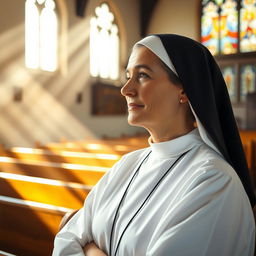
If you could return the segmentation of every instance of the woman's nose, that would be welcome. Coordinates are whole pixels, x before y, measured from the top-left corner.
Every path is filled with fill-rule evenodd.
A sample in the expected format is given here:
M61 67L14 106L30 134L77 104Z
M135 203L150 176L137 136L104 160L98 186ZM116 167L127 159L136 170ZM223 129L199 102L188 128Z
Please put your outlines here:
M129 96L131 97L136 95L136 90L134 85L134 81L133 83L132 79L129 79L121 89L121 94L124 96Z

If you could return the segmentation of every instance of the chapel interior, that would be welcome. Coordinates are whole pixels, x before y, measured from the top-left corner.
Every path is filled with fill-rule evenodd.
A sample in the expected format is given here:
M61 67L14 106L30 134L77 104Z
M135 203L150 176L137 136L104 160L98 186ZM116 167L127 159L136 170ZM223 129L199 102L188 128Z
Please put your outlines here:
M157 33L172 33L187 36L202 43L211 51L219 65L226 83L246 157L253 186L256 182L256 0L67 0L1 0L0 17L0 214L0 255L37 256L51 255L54 237L58 230L61 220L66 213L82 207L84 200L91 189L108 169L125 154L136 149L148 146L148 134L144 129L127 125L127 109L125 100L120 94L120 90L125 81L125 70L132 45L145 35Z

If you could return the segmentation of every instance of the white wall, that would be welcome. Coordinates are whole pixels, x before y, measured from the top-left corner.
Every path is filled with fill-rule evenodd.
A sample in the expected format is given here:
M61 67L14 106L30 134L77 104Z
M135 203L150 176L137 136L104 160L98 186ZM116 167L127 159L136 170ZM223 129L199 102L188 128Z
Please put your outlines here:
M150 25L149 24L148 32L149 34L154 33L171 33L178 34L190 37L196 40L200 39L199 35L200 31L200 22L199 18L200 12L200 0L160 0L159 1L153 13Z
M24 68L24 1L16 0L2 0L0 11L0 44L1 48L0 63L0 143L8 147L13 146L33 146L36 140L42 143L57 141L64 137L69 140L79 140L89 137L99 137L103 135L118 136L123 133L128 134L135 133L138 129L127 125L126 116L98 117L91 115L91 107L89 65L89 54L88 49L89 39L89 18L99 1L94 0L88 1L85 19L75 16L75 1L66 0L67 21L66 42L63 49L67 58L62 63L66 72L47 73L31 70ZM122 46L122 68L124 68L130 47L139 37L138 1L134 0L130 1L114 0L111 2L121 19L124 42ZM13 91L16 86L23 88L23 102L13 102ZM78 92L83 92L83 101L80 105L74 101Z

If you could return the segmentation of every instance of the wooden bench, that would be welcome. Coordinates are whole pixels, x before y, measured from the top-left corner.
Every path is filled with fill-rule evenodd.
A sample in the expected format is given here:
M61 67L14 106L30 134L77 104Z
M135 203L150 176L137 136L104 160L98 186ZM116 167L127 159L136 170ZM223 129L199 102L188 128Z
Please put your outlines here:
M240 130L239 132L242 142L244 142L248 140L251 140L256 138L256 131L254 130Z
M53 150L36 149L30 148L14 147L14 148L3 150L1 150L0 155L3 156L11 157L23 160L46 161L62 163L80 164L98 166L107 167L111 167L121 158L121 154L109 154L93 153L79 152L59 150L51 151Z
M252 141L250 140L246 141L243 143L243 148L245 155L249 170L251 169L251 152L252 154L251 150L252 144L251 146Z
M100 153L107 154L115 154L122 155L138 149L144 147L140 147L132 145L110 145L94 143L73 142L69 142L65 143L49 143L45 146L41 146L40 148L42 149L46 149L54 151L57 150L69 151L84 152Z
M251 178L255 186L256 184L256 173L255 175L256 170L255 165L256 167L256 162L255 164L256 159L254 151L256 138L256 131L240 131L240 135L244 150L246 158L248 165Z
M124 138L106 139L98 141L91 141L93 140L85 141L81 141L81 143L85 145L89 143L92 144L98 144L110 146L123 146L141 148L147 147L149 146L148 141L148 137L134 137L130 138Z
M85 199L92 187L81 184L48 179L15 174L10 173L6 173L0 172L0 195L5 196L32 201L70 208L75 209L81 208L83 204Z
M251 157L250 161L251 159L250 165L251 175L253 179L254 185L255 188L256 186L256 139L253 139L251 142Z
M107 167L85 165L73 164L62 163L46 162L42 162L30 160L22 160L9 157L0 157L0 172L12 173L30 176L63 181L68 182L82 183L83 184L92 186L96 184L109 168Z
M30 201L12 198L10 197L0 196L0 248L4 251L21 256L23 255L30 256L42 256L51 255L53 248L53 243L56 232L57 233L61 219L67 212L72 210L67 208L54 206L47 204L38 203Z
M119 145L142 147L144 147L148 146L148 139L149 135L143 134L144 135L132 136L123 136L115 138L111 137L104 136L102 139L86 138L88 139L77 141L73 141L74 143L78 142L78 143L83 145L88 144L96 144L112 146ZM60 143L67 143L72 142L65 139L61 139Z
M30 256L31 255L51 255L53 247L53 240L58 230L60 222L63 216L71 210L81 208L87 195L91 189L111 166L120 159L123 154L139 148L139 144L132 140L121 145L121 141L116 142L110 141L104 145L93 142L87 144L67 143L57 145L59 146L38 149L24 148L1 149L0 166L0 248L5 251L13 254Z
M15 255L8 252L7 252L0 250L0 256L15 256Z

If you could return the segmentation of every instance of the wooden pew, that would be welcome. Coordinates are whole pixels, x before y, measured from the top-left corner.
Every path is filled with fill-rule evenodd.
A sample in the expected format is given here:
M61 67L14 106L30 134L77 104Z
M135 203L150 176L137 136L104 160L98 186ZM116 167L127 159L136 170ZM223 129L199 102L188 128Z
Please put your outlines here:
M11 254L11 253L0 250L0 256L17 256L13 254Z
M60 221L65 213L71 210L80 208L83 204L84 200L91 188L114 163L119 160L122 154L131 151L125 146L114 147L116 151L123 153L108 154L112 151L113 146L109 143L103 146L91 143L88 147L82 146L88 151L93 153L67 151L62 149L35 149L15 148L8 150L1 150L0 165L0 206L1 210L0 217L1 221L0 228L0 248L6 251L20 255L51 255L54 237L57 232Z
M239 132L242 142L243 143L247 141L251 141L252 139L256 139L256 131L254 130L240 130Z
M251 170L251 175L254 183L254 187L256 187L256 139L253 139L251 142L251 164L250 162Z
M95 143L72 142L71 142L68 142L64 143L49 143L45 146L39 147L42 149L46 149L54 151L57 150L84 152L101 153L106 154L115 154L122 155L138 149L144 147L140 147L132 145L111 145Z
M12 173L30 176L63 181L68 182L83 183L81 184L92 186L96 184L109 168L108 167L94 166L74 164L58 163L50 162L42 162L30 160L22 160L9 157L0 157L0 172Z
M119 145L131 146L142 147L147 147L148 145L148 139L149 135L147 134L139 134L141 135L129 136L113 137L103 136L103 138L102 139L88 138L84 140L78 141L72 141L76 143L77 142L81 144L96 144L112 146ZM63 143L67 143L72 142L62 138L60 142Z
M0 248L4 251L21 256L50 256L52 252L54 237L58 230L59 224L63 216L72 209L33 202L4 196L0 196Z
M119 146L123 145L124 146L129 146L134 147L141 148L149 146L148 141L148 137L150 136L140 136L138 137L130 137L112 138L105 138L102 140L89 140L81 141L82 144L86 144L90 143L106 145L111 146L119 145Z
M253 131L250 130L246 131L240 131L240 135L247 161L249 169L250 175L254 184L254 187L256 184L256 174L255 162L256 160L254 151L255 143L252 141L256 141L256 131Z
M107 167L111 167L121 158L121 154L109 154L93 153L79 152L60 150L56 150L54 151L50 150L38 149L18 147L13 148L4 150L1 150L0 155L3 156L11 157L23 160L46 161L62 163L82 164L87 165Z
M248 163L248 168L251 169L251 150L252 144L251 146L252 141L250 140L246 141L243 143L243 149L246 157L247 165Z
M85 199L92 187L76 183L58 181L58 180L45 179L45 178L32 177L21 175L0 172L0 195L5 196L32 201L70 208L75 209L81 208L83 204Z

